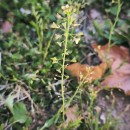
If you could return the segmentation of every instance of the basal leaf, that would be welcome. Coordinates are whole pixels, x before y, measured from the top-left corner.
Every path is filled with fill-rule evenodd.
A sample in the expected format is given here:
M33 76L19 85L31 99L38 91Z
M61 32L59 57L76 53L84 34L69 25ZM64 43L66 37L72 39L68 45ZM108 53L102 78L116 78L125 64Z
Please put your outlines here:
M43 129L50 127L53 123L54 125L55 120L55 116L45 122L44 126L39 130L45 130Z
M26 108L25 104L24 104L21 102L17 103L15 103L13 107L14 115L13 113L13 118L16 122L17 121L21 123L25 123L29 124L31 121L31 117L30 119L29 114Z
M11 112L13 115L13 111L14 99L15 98L14 95L9 95L5 102L5 104Z

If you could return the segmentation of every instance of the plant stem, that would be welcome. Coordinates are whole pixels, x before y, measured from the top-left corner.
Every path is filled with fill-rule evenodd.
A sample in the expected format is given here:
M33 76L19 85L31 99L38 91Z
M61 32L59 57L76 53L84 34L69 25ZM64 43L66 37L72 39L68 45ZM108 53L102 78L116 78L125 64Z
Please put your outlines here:
M71 97L67 103L69 105L72 101L79 91L79 90L83 84L82 82L81 84L79 84L75 92L72 97Z
M51 37L47 44L46 49L45 47L45 52L43 58L43 64L48 54L48 50L52 41L53 37L55 33L56 32L54 32Z
M62 97L62 106L63 118L63 122L65 120L64 113L65 106L65 102L64 89L64 77L65 67L65 63L67 48L69 34L70 24L69 18L69 14L67 17L67 27L65 31L65 39L64 50L63 57L62 68L61 81Z
M121 9L122 4L121 4L120 0L118 0L118 7L116 16L115 21L110 30L110 32L108 44L107 55L111 46L111 43L112 35L114 31L116 25L118 21L119 16Z

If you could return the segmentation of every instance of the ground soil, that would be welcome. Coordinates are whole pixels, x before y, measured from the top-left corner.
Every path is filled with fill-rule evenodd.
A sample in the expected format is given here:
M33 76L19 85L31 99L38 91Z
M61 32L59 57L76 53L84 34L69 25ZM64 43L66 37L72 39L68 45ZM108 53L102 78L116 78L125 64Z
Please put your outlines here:
M100 115L100 119L101 123L105 123L108 117L110 116L110 119L113 121L115 121L115 126L117 126L117 130L130 130L130 96L127 96L122 92L118 90L114 90L110 91L103 90L98 93L98 97L96 103L97 106L101 108Z

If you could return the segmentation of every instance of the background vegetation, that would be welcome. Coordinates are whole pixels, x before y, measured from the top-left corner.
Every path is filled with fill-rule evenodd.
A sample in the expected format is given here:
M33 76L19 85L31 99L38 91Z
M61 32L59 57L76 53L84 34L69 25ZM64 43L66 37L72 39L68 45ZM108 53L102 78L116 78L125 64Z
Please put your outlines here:
M71 0L24 0L20 1L16 0L0 0L0 23L1 27L0 32L0 116L0 130L16 129L23 130L31 129L34 130L52 129L51 127L53 124L53 129L62 129L69 130L73 129L96 130L102 130L111 129L113 126L109 118L105 125L99 126L98 113L95 115L94 106L97 94L93 91L89 90L91 92L84 92L88 86L93 86L88 83L84 83L78 84L76 80L68 74L65 70L66 65L77 61L80 62L84 54L86 47L89 43L84 43L83 37L82 33L76 33L77 23L77 16L81 11L93 9L93 8L99 10L103 19L103 24L99 25L96 21L92 24L96 31L95 33L91 31L88 32L97 43L104 44L111 40L113 43L123 45L129 47L130 35L129 30L130 32L130 2L126 1L96 0L79 0L75 1ZM79 107L74 107L77 113L77 120L66 123L67 116L66 112L69 107L74 105L78 103ZM79 108L83 108L83 104L86 104L88 115L86 121L82 120L81 115L84 110ZM122 10L117 18L116 25L113 27L117 13ZM113 26L112 36L110 40L110 31ZM9 21L9 29L5 22ZM7 31L4 30L7 26Z

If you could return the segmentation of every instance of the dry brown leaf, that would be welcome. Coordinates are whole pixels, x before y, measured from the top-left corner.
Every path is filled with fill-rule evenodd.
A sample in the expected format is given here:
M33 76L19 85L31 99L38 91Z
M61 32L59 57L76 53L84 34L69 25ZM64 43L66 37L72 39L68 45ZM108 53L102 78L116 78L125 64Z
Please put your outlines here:
M107 77L106 78L101 84L101 86L109 88L117 88L121 89L126 93L124 94L130 95L130 59L129 52L128 48L126 48L122 46L112 46L109 50L107 54L108 45L102 46L100 47L96 44L93 45L94 50L98 53L100 58L101 58L103 62L100 65L96 66L89 66L84 64L76 63L70 65L65 68L70 71L73 76L77 77L79 81L86 81L90 83L94 80L96 79L100 79L103 75L107 68L107 58L110 63L109 66L110 66L112 74ZM103 88L101 87L100 87L99 90Z
M126 95L130 95L130 73L129 75L125 74L126 75L119 73L113 73L113 74L109 76L103 81L101 85L104 86L106 86L108 88L118 88L122 90L123 90Z
M108 57L108 58L112 58L117 59L115 58L122 59L126 59L128 61L130 59L129 55L129 51L128 48L127 48L123 46L114 46L110 47L108 54L109 55L107 55L108 44L107 44L103 46L99 46L96 44L94 44L92 45L95 51L98 52L101 57L102 59L103 57L102 61L103 60L106 58L106 54Z
M97 51L102 59L103 60L105 61L106 57L106 55L108 56L108 60L111 60L112 58L113 61L111 66L112 74L107 77L106 78L101 84L101 85L106 87L109 88L118 88L124 91L126 95L130 95L130 61L129 50L126 48L122 46L115 46L111 47L107 55L106 52L108 45L102 46L100 49L97 45L93 45L93 46L95 50L96 51Z
M67 109L65 113L66 117L66 124L69 124L70 120L71 121L75 122L77 119L82 119L80 115L78 113L77 115L78 105L76 103L75 105Z
M90 84L93 80L98 79L100 79L103 75L107 68L107 64L104 62L102 63L98 66L89 66L84 64L76 63L72 64L67 66L66 69L70 71L73 76L78 77L76 78L80 81L83 80L87 80Z
M10 11L7 15L7 18L10 20L5 20L2 24L2 28L1 28L3 33L11 33L12 31L13 26L14 22L14 14L11 12Z
M6 21L2 24L2 32L5 33L11 33L12 32L12 28L13 26L10 22Z
M130 63L129 51L128 49L122 46L113 46L110 48L108 54L107 51L108 46L107 44L104 46L99 47L97 44L93 44L93 48L94 48L96 52L98 52L101 59L105 62L106 62L106 59L107 57L110 62L112 61L111 66L112 72L117 71L123 73L128 73L128 69L130 74L130 70L129 61Z

